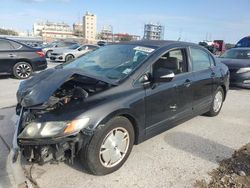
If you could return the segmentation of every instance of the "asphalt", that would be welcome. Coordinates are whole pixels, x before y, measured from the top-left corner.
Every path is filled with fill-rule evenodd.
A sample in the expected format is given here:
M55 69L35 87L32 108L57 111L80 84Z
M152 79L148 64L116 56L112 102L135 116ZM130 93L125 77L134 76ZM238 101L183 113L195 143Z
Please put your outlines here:
M25 165L25 168L30 171L33 178L37 183L39 187L45 188L92 187L189 187L193 187L194 181L202 179L209 179L208 172L217 167L220 160L230 157L234 151L243 145L250 142L250 90L238 89L233 89L229 91L227 99L219 116L211 118L204 116L199 116L178 126L134 147L127 161L121 169L109 175L103 176L96 176L90 175L83 171L78 161L73 166L65 163L60 163L57 165L47 164L43 166L35 165ZM13 178L8 169L7 159L8 153L8 148L11 144L16 119L14 106L16 102L14 97L19 81L11 78L0 79L0 134L4 141L0 138L0 187L2 188L13 186ZM5 97L8 102L4 101Z

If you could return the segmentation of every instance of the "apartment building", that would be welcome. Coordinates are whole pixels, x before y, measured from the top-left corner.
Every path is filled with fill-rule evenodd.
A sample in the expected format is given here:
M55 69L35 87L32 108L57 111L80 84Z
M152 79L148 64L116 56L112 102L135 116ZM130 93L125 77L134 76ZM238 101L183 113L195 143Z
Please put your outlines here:
M151 24L145 24L144 27L144 37L142 38L149 40L163 40L164 38L164 26L163 26L159 24L155 24L149 23Z
M96 39L97 29L97 16L88 12L87 11L83 18L83 36L86 40L90 41L94 41Z
M67 24L63 22L61 23L52 22L46 21L48 22L40 22L34 23L33 28L34 37L35 36L42 36L43 39L47 41L47 40L54 39L62 39L69 38L73 37L73 32L70 26Z

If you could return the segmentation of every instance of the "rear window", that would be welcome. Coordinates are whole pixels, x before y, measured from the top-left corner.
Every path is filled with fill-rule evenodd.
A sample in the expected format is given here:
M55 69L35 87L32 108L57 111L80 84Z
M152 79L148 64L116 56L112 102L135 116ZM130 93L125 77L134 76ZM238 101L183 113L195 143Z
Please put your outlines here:
M10 42L14 49L19 49L23 46L22 45L13 41L10 41Z
M1 51L8 50L13 50L14 48L9 41L5 40L2 40L1 38L0 43L0 49Z

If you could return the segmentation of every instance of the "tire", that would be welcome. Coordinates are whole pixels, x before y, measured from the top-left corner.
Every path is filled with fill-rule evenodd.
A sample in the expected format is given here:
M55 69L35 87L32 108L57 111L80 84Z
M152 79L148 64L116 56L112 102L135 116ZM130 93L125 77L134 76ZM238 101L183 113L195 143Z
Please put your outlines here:
M25 62L18 62L18 63L14 65L13 69L13 73L16 78L19 79L26 79L30 77L32 75L33 71L32 67L29 63Z
M213 97L213 102L212 102L210 110L209 110L205 115L212 117L217 116L220 112L223 105L224 98L225 94L223 89L220 85L216 90Z
M47 57L45 58L50 58L52 50L48 50L45 55Z
M90 173L96 175L105 175L113 172L117 170L124 164L128 157L132 149L134 142L134 137L135 137L133 125L131 123L126 117L117 116L112 119L106 123L106 125L99 128L98 129L88 144L81 150L80 155L80 160L85 169ZM115 143L115 146L112 145Z
M70 61L74 59L74 56L70 54L66 56L65 59L66 62Z

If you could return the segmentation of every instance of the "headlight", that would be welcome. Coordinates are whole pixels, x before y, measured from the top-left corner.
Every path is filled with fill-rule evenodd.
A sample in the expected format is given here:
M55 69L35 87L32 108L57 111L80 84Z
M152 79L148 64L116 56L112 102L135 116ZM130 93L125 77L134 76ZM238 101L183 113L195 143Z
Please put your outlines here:
M77 133L82 129L88 125L89 119L90 118L84 118L82 119L74 120L71 122L59 122L61 121L38 123L40 122L33 122L26 126L22 132L19 136L19 138L43 138L55 136L61 136Z
M235 73L241 73L250 72L250 67L244 67L246 68L241 68Z

